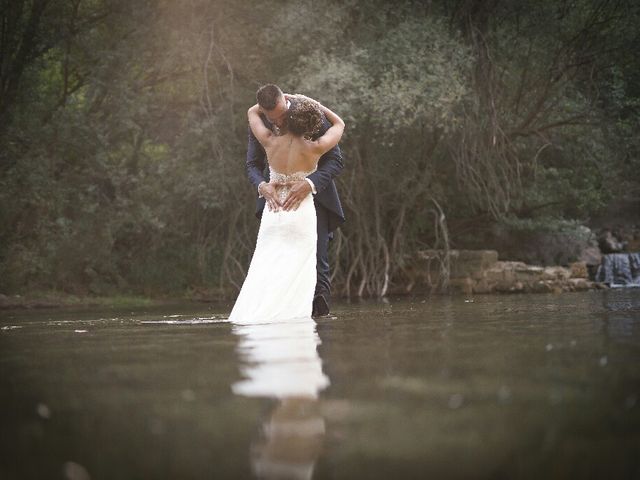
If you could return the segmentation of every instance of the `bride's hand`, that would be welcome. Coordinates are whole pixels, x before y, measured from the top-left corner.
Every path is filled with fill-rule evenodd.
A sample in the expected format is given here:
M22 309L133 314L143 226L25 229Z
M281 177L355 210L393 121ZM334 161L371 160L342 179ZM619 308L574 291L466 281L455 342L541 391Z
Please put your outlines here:
M277 183L263 183L259 188L259 192L265 199L269 211L278 211L281 205L279 201L276 189Z

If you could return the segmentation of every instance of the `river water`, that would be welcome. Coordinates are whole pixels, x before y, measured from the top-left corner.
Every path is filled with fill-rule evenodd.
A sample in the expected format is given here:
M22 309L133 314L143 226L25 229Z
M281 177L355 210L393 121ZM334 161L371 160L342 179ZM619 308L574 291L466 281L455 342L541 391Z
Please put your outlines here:
M398 299L336 304L333 318L306 323L234 327L223 319L231 305L180 305L130 310L0 311L0 396L1 444L0 479L112 479L329 478L343 479L468 478L489 479L640 478L640 288L556 295L519 295Z

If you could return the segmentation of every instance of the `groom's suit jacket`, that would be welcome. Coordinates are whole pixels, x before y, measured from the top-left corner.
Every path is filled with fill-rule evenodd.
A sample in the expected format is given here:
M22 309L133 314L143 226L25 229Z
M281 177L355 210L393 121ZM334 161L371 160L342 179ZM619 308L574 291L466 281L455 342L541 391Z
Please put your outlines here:
M329 213L329 232L333 231L345 221L344 214L333 178L339 174L344 167L340 147L336 145L319 159L317 170L307 177L313 182L317 192L314 196L315 204L327 209ZM248 136L248 147L246 163L247 174L252 184L257 188L260 183L269 180L269 170L265 151L249 127ZM257 198L256 217L261 218L265 205L265 198ZM325 133L331 125L323 116L323 125L315 139ZM264 125L271 129L272 125L265 117L261 115ZM295 98L288 97L291 102L295 104Z

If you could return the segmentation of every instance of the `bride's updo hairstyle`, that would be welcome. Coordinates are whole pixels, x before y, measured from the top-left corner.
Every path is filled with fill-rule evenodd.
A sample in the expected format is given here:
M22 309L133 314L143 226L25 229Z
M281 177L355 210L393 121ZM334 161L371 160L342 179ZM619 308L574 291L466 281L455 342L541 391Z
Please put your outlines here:
M318 103L309 99L303 98L292 101L287 113L287 128L290 133L301 136L311 137L319 131L322 124L322 113Z

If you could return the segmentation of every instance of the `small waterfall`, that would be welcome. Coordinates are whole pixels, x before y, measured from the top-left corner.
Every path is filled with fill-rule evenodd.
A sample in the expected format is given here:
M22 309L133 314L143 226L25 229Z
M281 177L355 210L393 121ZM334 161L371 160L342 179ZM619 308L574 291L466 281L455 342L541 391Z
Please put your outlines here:
M596 281L605 283L612 287L640 287L640 253L618 253L614 254L607 254L603 256L602 261L596 273Z

